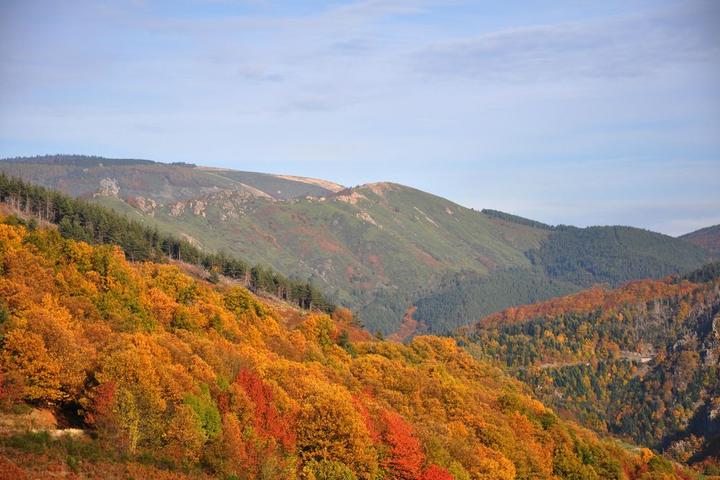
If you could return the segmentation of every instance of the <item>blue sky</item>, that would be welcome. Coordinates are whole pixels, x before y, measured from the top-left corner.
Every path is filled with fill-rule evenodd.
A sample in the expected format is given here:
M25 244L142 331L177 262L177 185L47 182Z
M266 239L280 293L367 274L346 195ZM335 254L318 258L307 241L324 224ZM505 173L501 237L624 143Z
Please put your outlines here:
M0 156L52 153L79 153L173 161L325 178L349 185L384 180L415 186L473 208L496 208L555 224L631 224L675 235L720 222L720 1L450 0L265 1L261 0L73 1L0 0Z

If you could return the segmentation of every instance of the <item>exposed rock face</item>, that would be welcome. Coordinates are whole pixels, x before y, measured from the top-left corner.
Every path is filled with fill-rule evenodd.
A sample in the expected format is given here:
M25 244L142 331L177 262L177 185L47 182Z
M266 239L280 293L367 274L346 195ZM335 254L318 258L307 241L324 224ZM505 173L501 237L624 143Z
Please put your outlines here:
M363 211L356 214L357 218L359 218L366 222L379 227L380 228L382 228L367 212Z
M340 194L334 197L338 200L353 205L357 204L359 200L367 200L367 197L355 191L353 191L348 194Z
M171 206L170 215L174 217L177 217L183 214L185 210L185 204L182 202L177 202Z
M102 196L111 197L118 197L120 190L117 180L112 178L107 177L99 181L100 189L98 195Z
M168 205L169 210L168 214L172 217L178 217L182 215L187 211L193 215L207 218L208 214L208 207L213 207L219 210L219 216L222 222L229 219L237 219L247 212L246 210L253 207L258 199L256 195L245 191L225 190L221 191L190 200L182 201ZM154 202L148 207L149 199L144 199L146 207L153 210L163 206ZM141 208L139 198L134 198L134 206L146 212L148 211ZM262 197L261 201L274 202L275 199Z
M384 197L387 191L396 190L398 186L392 183L388 182L379 182L375 183L371 183L363 185L372 191L375 194L381 197Z
M136 196L138 197L128 198L127 203L145 213L149 215L153 217L157 208L163 206L151 198L146 198L142 196Z
M193 213L198 216L206 217L205 209L206 205L206 203L201 200L195 200L192 205L193 209Z

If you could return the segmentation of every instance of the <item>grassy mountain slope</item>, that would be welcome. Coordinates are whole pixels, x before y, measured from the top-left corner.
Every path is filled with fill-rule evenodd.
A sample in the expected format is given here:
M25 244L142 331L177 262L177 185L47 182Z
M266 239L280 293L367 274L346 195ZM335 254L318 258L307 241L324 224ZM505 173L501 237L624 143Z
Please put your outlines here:
M547 235L545 231L497 220L420 191L394 184L376 184L349 189L328 197L296 199L290 202L275 202L264 199L223 193L203 198L201 202L207 206L199 215L196 201L187 203L180 214L170 206L156 212L152 219L168 229L181 227L183 232L210 248L232 252L256 262L264 262L283 272L292 272L312 279L324 288L335 302L353 307L370 328L392 332L418 291L434 283L443 272L470 269L485 275L499 267L529 267L530 263L522 252L537 245Z
M684 235L678 238L680 238L713 252L715 255L720 256L720 225L707 227Z
M0 171L12 176L17 176L46 187L56 189L75 196L90 196L103 190L107 195L119 195L126 199L142 198L142 202L169 202L186 200L221 190L227 190L270 198L287 199L307 195L322 195L342 189L341 185L297 177L287 177L251 172L244 172L215 168L198 167L194 165L182 163L168 164L145 160L113 159L75 155L59 155L8 159L0 162Z
M18 478L48 472L102 478L134 478L357 479L386 478L428 480L494 479L609 479L694 478L694 474L660 457L595 435L561 419L527 394L525 387L488 364L471 358L450 339L420 336L408 345L374 341L355 326L348 311L337 310L333 316L299 311L285 304L261 302L239 286L213 286L184 274L176 267L148 262L132 264L114 246L93 246L61 238L56 230L34 230L0 223L0 331L3 341L0 351L0 456L0 468ZM55 421L75 429L56 428Z
M346 189L318 180L179 165L78 157L45 157L0 163L0 170L101 203L134 219L187 240L204 249L217 252L222 251L270 267L294 278L310 279L336 303L351 307L369 329L387 334L397 331L410 307L417 306L416 320L421 331L442 333L504 307L534 301L577 290L595 282L619 283L628 279L665 275L696 268L709 258L708 252L684 241L636 229L593 228L587 229L557 228L493 210L478 212L430 194L397 184L381 183Z
M720 279L717 266L689 276L705 283L674 280L633 282L615 290L596 288L537 304L513 308L491 315L464 331L467 348L480 358L498 360L508 366L516 376L530 384L541 398L568 416L575 418L600 431L608 431L664 450L682 461L698 461L719 456L718 443L720 439Z

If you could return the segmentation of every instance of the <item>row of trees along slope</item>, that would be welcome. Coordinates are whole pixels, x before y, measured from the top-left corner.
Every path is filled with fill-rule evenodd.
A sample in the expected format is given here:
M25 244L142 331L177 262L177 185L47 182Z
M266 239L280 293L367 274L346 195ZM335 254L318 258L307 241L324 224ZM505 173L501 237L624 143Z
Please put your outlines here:
M292 280L268 268L258 265L253 266L242 260L220 253L205 252L187 241L149 227L104 207L11 177L0 173L0 201L17 211L36 216L40 219L57 225L60 233L65 237L92 243L102 243L119 245L131 260L142 261L146 260L161 261L168 258L203 267L214 275L221 274L240 281L256 292L264 292L295 303L306 309L315 308L331 312L334 307L313 285L305 281Z
M224 287L193 279L173 265L127 261L121 250L111 245L93 245L61 237L57 230L29 229L0 221L0 386L0 471L35 478L50 472L69 477L170 479L195 478L309 480L567 480L696 479L699 475L652 452L604 439L561 418L529 395L525 386L489 364L472 358L450 338L417 337L408 345L375 341L356 327L344 308L328 314L269 307L238 286ZM38 430L39 411L82 430L73 433L47 425ZM21 430L23 417L29 430Z

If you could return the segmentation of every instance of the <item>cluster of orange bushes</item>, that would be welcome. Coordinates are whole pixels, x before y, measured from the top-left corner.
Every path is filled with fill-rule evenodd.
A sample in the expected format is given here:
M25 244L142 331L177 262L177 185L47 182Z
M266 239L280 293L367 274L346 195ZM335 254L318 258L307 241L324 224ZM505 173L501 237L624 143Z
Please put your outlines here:
M659 280L652 280L648 279L629 282L620 288L611 290L598 286L573 294L538 303L509 308L486 317L479 323L483 326L518 323L537 318L552 318L572 312L581 314L588 313L598 310L616 310L626 304L636 304L664 298L685 296L697 289L697 285L686 281L675 282L671 279Z
M80 463L105 462L109 465L140 460L166 470L241 479L376 479L399 480L537 479L676 478L672 470L668 477L651 477L647 459L557 418L554 413L526 394L523 386L490 365L476 361L448 338L418 337L410 345L357 339L364 336L343 334L353 320L342 308L333 316L305 312L300 322L285 323L281 310L259 301L241 287L217 287L194 279L169 264L128 263L117 248L64 240L57 232L0 224L0 372L2 376L1 407L7 410L22 405L42 405L79 418L94 444L104 453L101 459L80 459Z

